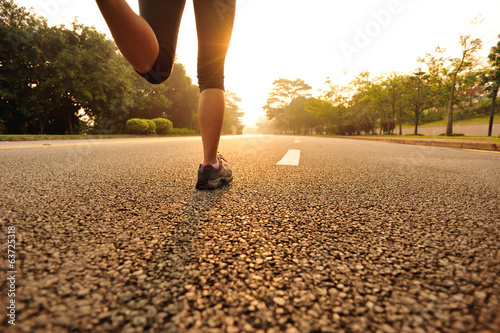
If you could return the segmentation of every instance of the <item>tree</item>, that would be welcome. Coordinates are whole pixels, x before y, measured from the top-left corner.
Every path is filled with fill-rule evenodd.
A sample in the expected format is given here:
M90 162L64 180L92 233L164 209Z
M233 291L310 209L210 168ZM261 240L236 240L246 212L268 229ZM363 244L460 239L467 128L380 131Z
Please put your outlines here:
M408 87L410 86L410 76L406 75L402 75L400 79L400 86L399 84L400 92L400 97L397 102L397 108L398 112L397 115L399 127L399 135L402 135L402 125L407 119L408 113L410 109L411 104L410 103L410 97L411 92Z
M292 100L289 105L286 105L284 115L287 120L291 130L293 134L299 134L303 129L305 134L310 133L315 126L319 125L319 119L311 113L307 111L307 107L306 107L308 99L304 96L299 96Z
M488 56L490 67L487 71L484 76L483 81L487 86L487 90L491 92L491 96L492 100L491 104L489 124L488 132L488 136L492 136L492 129L496 104L496 100L500 86L500 40L496 46L492 47ZM500 34L498 37L500 38Z
M377 96L378 87L375 86L369 78L369 72L361 72L351 83L355 92L352 94L347 111L347 113L342 125L344 125L348 123L353 125L357 124L358 130L361 123L363 128L368 128L375 129L377 120L379 118L379 114L377 111L377 107L382 98Z
M295 79L294 81L281 78L273 82L273 88L269 94L266 105L263 107L269 120L282 116L284 112L284 108L292 102L295 98L308 95L308 91L313 89L301 79Z
M0 120L2 132L13 133L36 133L72 134L80 131L81 117L92 120L94 133L122 133L126 131L125 124L126 120L132 117L146 118L167 117L171 118L177 126L196 128L194 117L197 113L199 92L197 86L193 85L181 64L175 63L174 72L168 83L157 86L150 85L140 78L117 50L115 43L92 27L82 25L75 21L69 29L64 26L48 27L46 20L31 13L25 8L17 5L11 0L0 1Z
M421 114L424 110L428 108L430 100L429 88L428 83L428 75L424 72L418 69L413 75L409 77L406 88L408 93L407 94L408 101L411 107L415 117L415 124L414 135L418 135L418 131L419 119Z
M0 119L4 124L6 133L26 133L28 124L32 116L31 109L42 110L39 106L33 105L32 91L33 83L33 76L37 62L38 50L47 25L46 21L30 13L23 7L18 6L11 0L0 1Z
M164 83L157 85L152 85L138 75L133 75L133 82L134 87L133 98L133 104L128 114L128 117L133 118L140 118L149 119L165 117L166 118L171 118L170 114L170 109L173 103L166 95L169 89L166 83Z
M126 113L131 87L123 59L118 53L114 43L91 27L86 27L75 22L70 30L63 26L48 27L46 20L30 13L26 8L17 6L13 1L1 1L0 6L0 117L4 122L8 133L25 133L30 132L47 133L73 133L78 131L79 117L85 115L93 119L99 125L106 117L105 113L113 119L117 119L117 114L108 114L120 110L120 114ZM124 119L121 119L121 127L124 128Z
M397 102L401 97L401 77L398 73L392 72L384 79L382 83L387 93L387 101L390 106L391 112L391 117L392 123L395 123L396 111Z
M386 108L390 101L390 97L381 77L374 80L366 86L365 95L362 99L367 101L374 118L375 119L378 117L380 124L380 134L382 134L382 123L386 120L387 116L386 112Z
M466 67L471 67L475 60L474 55L482 46L481 38L472 39L470 34L468 35L464 35L460 34L460 43L462 50L461 58L451 59L453 68L451 72L451 87L448 110L448 117L446 131L446 136L451 136L453 133L453 109L455 101L455 90L457 79L458 74Z
M306 110L311 113L322 122L322 124L326 125L328 132L332 132L332 128L341 125L345 118L347 113L347 107L349 103L350 87L348 86L340 86L334 83L328 78L325 83L328 85L328 90L324 91L323 95L319 99L313 98L309 98L306 106Z
M432 93L432 105L440 111L446 112L449 104L449 99L451 86L448 82L449 76L449 68L447 68L447 61L450 59L446 59L443 55L445 53L446 49L440 47L436 47L434 53L428 53L423 57L416 58L418 62L428 68L424 70L427 74L427 81L429 89Z
M242 118L244 114L240 108L241 99L235 93L230 91L225 91L225 113L222 131L223 134L242 134L244 126L241 122L241 118Z
M48 28L38 56L40 67L36 74L36 87L32 88L37 100L43 101L44 107L52 111L49 120L50 126L48 130L54 133L75 133L79 122L79 111L81 110L103 128L104 134L108 131L117 132L115 128L110 127L108 119L116 117L109 112L126 108L130 103L131 88L130 77L123 73L127 73L122 57L118 54L115 45L105 35L98 32L92 27L87 27L74 22L71 31L63 26ZM108 122L108 126L102 126L104 122Z
M328 128L335 124L339 123L339 116L335 107L328 101L318 98L311 98L313 97L307 99L305 106L305 110L319 120L319 122L326 126Z
M200 94L198 86L193 83L191 78L187 74L184 65L178 62L175 62L171 77L162 85L166 85L166 89L163 93L166 98L172 102L170 108L166 111L166 115L173 123L175 128L185 128L196 129L198 124L197 119L199 98Z
M109 40L105 35L100 33L93 27L88 27L74 23L73 28L73 33L76 37L74 48L77 55L72 61L80 65L79 72L74 78L82 83L75 92L75 97L87 115L95 120L95 129L102 133L121 133L125 131L124 125L133 102L133 92L135 88L133 77L137 75L118 51L113 41Z

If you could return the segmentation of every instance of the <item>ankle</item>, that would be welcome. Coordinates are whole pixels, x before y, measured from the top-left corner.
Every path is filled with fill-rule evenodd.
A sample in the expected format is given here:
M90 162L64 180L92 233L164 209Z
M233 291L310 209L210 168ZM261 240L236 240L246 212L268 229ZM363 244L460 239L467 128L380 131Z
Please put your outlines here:
M204 158L202 162L202 164L207 165L214 164L218 163L219 159L216 157L212 158Z
M216 168L216 169L220 167L220 161L221 160L217 159L216 162L212 163L206 163L204 159L204 161L202 161L202 165L207 166L207 165L211 165L212 167Z

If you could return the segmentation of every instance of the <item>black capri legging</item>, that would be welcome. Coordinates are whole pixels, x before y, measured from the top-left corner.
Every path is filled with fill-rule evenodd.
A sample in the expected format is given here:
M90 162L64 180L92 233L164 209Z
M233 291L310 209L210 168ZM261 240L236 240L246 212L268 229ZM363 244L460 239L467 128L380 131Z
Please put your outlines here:
M236 0L193 0L196 21L198 41L198 82L200 91L210 88L224 89L224 67L225 59L231 37L235 13ZM171 74L175 57L179 28L186 0L139 0L140 14L150 25L155 33L159 44L159 55L151 70L145 74L141 74L149 83L158 84L168 79Z

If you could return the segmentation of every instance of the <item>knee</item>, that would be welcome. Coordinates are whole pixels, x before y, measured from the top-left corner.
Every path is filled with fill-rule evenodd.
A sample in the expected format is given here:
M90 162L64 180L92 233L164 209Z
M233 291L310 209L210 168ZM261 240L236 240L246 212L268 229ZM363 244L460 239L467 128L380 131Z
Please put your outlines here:
M225 90L224 83L224 65L220 66L216 66L200 67L198 70L198 81L200 92L206 89L211 89L213 88Z
M172 74L173 66L171 65L165 66L167 65L162 65L158 63L157 62L148 73L144 74L139 74L147 81L152 84L160 84L167 80L171 75Z
M207 89L218 89L225 90L224 81L223 77L222 79L206 81L199 81L199 88L200 92Z

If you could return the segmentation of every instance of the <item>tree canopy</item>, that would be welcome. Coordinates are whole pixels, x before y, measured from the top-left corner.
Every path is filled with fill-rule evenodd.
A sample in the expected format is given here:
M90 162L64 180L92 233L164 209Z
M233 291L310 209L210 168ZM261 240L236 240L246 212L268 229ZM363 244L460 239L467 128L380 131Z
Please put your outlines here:
M124 133L126 120L133 118L154 118L163 117L172 121L175 127L197 129L197 119L199 90L186 73L183 65L176 61L171 78L161 85L152 85L136 74L117 49L114 43L93 27L87 27L75 21L70 28L63 26L49 27L45 19L34 14L10 0L0 1L0 133L61 134L70 134L86 132L101 134ZM237 117L230 118L235 128L241 125L240 107L235 103Z
M372 78L368 72L361 72L347 86L340 86L333 83L328 79L326 83L327 89L317 96L311 96L311 87L301 79L292 80L284 78L274 81L266 104L263 108L275 131L279 133L308 134L314 130L318 133L341 134L375 133L377 129L382 133L391 133L398 127L402 135L402 124L414 124L414 134L418 134L419 125L432 121L466 119L491 115L492 120L497 103L496 98L500 85L499 65L500 61L500 43L491 49L488 64L476 54L481 45L481 40L467 35L460 35L460 44L463 50L459 57L443 57L444 49L437 47L435 51L417 59L418 67L410 73L401 73L393 72ZM447 135L453 134L449 130Z

